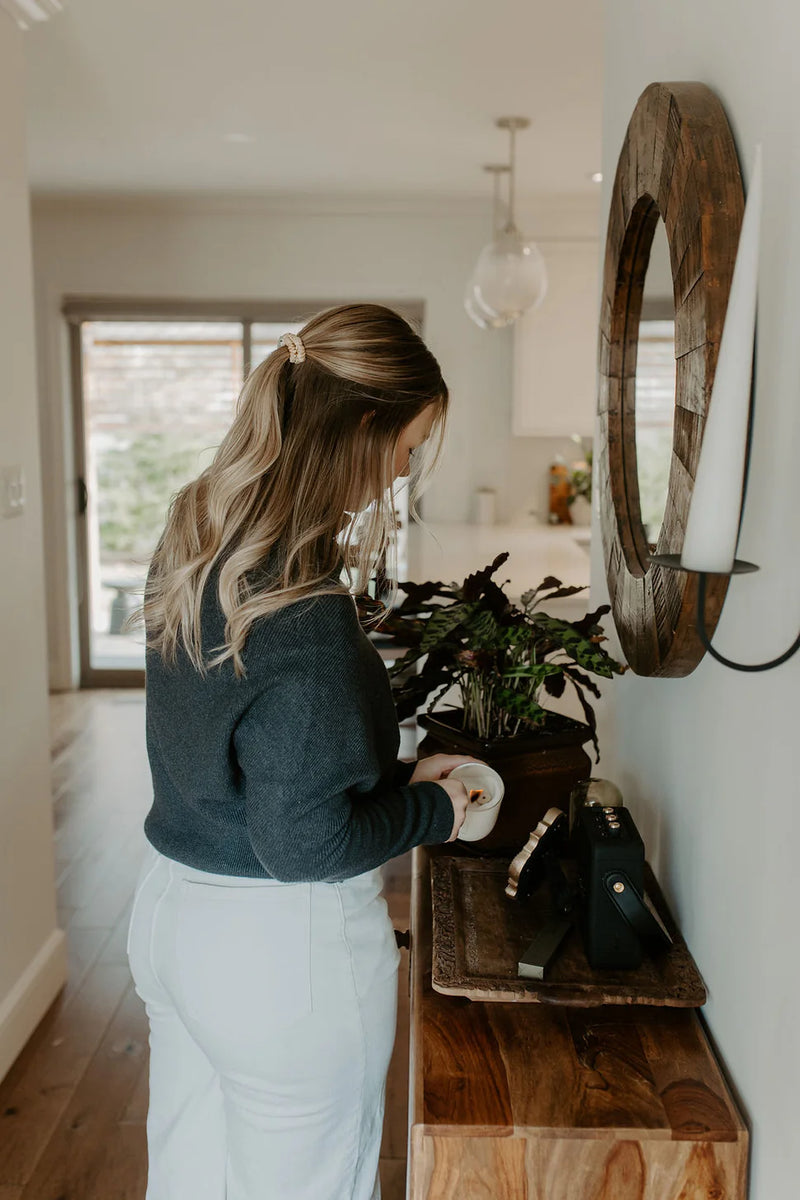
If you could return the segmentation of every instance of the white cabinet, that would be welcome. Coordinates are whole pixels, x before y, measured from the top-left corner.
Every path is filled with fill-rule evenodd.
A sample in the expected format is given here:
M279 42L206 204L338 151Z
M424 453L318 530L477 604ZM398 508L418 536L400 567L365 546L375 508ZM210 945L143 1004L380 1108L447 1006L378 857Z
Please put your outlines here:
M539 243L548 271L548 290L541 306L518 319L513 330L513 401L512 434L552 437L568 436L574 433L592 437L596 402L599 283L599 245L595 239L580 240L556 240Z

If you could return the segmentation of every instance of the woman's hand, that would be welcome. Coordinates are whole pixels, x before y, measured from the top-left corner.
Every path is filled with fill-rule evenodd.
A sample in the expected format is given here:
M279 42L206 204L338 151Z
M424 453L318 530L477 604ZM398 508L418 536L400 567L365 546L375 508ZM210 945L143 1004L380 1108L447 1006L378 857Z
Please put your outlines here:
M440 754L435 754L418 761L409 782L414 783L425 781L439 781L446 777L457 766L471 762L480 762L484 761L469 756Z
M465 785L460 779L451 780L446 777L455 767L465 763L483 761L467 756L438 754L419 760L409 782L433 781L439 783L447 792L453 806L454 822L452 832L446 841L450 842L455 840L465 819L469 798L469 794Z
M454 822L451 833L445 842L450 842L455 840L464 822L468 805L469 795L465 786L460 779L450 780L444 778L436 781L447 792L452 805Z

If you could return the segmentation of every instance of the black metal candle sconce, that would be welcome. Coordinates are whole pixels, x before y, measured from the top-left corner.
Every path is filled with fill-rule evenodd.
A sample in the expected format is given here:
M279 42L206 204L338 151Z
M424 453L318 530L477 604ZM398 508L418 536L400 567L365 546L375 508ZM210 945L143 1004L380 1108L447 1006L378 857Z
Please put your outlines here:
M769 670L781 665L790 659L800 648L800 632L792 644L784 653L764 663L754 664L738 663L720 654L712 644L706 628L705 617L707 582L710 572L695 571L682 565L680 554L654 554L649 556L649 561L668 570L684 571L688 574L696 574L698 579L696 626L699 638L704 648L714 659L730 669L753 673ZM740 530L747 489L751 452L757 355L754 343L750 406L746 440L745 466L739 524ZM736 558L730 571L724 574L730 576L754 573L760 569L757 564Z

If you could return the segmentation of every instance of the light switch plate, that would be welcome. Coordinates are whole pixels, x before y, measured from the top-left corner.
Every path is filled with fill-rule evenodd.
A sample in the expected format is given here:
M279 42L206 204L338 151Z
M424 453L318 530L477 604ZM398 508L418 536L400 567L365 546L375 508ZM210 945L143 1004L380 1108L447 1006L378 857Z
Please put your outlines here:
M22 515L25 505L25 479L22 465L13 465L9 466L0 466L0 516L5 518Z

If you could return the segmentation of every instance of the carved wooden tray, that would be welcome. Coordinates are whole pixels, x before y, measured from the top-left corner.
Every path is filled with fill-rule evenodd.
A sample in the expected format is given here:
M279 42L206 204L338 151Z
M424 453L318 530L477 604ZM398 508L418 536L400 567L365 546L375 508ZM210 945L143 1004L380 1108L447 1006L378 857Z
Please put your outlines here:
M706 1002L706 989L698 969L670 913L649 864L645 864L645 891L674 939L674 945L657 959L646 956L639 968L622 971L593 970L587 963L578 929L573 928L567 936L543 981L518 977L517 962L550 914L548 889L542 888L525 904L513 901L504 895L508 865L504 858L440 856L431 858L433 931L432 986L440 993L467 997L477 1001L507 1001L592 1006L611 1004L698 1007Z

